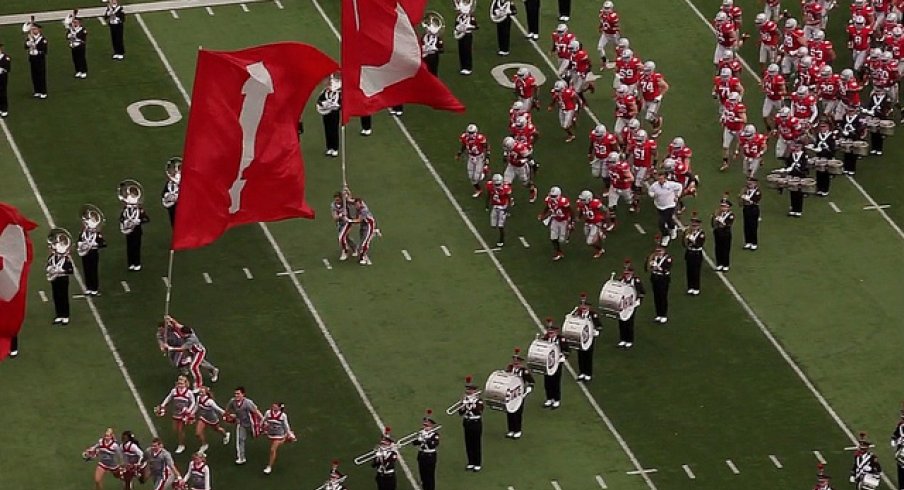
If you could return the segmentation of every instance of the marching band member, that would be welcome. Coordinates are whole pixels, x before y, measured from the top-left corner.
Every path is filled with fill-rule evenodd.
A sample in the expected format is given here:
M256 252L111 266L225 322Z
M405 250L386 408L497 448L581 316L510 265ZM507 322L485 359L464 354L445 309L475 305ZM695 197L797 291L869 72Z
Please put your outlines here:
M855 141L861 141L866 138L867 128L863 118L860 113L859 107L854 106L847 108L836 130L837 134L844 140ZM856 174L856 168L858 157L849 146L844 152L843 157L843 163L844 173L852 176Z
M810 150L814 152L817 158L830 159L834 158L837 146L837 141L828 121L825 120L820 122L818 129L814 136L813 141L806 147ZM828 196L832 177L828 172L826 167L817 167L816 174L816 195L823 196Z
M78 253L82 259L82 264L85 274L86 296L97 296L99 293L99 249L106 247L106 242L101 232L100 227L102 220L96 222L90 219L86 213L82 215L83 228L79 236L76 248Z
M207 360L207 351L195 332L189 327L181 324L172 317L167 314L164 321L170 323L172 329L180 335L181 339L180 345L176 346L166 346L165 350L172 352L182 352L180 367L184 367L192 374L194 389L196 392L200 387L204 385L201 368L206 369L210 373L212 382L218 381L219 369Z
M735 219L735 215L731 210L732 204L728 198L729 194L726 192L720 202L719 208L711 217L711 225L713 229L716 267L716 271L721 271L728 272L730 265L730 258L732 235L731 228Z
M824 464L820 463L817 467L818 468L817 475L817 482L815 486L814 485L814 490L832 490L830 483L830 477L825 473Z
M128 269L131 271L140 271L142 267L141 262L141 247L144 224L150 222L149 216L141 205L141 193L137 192L135 188L133 188L124 196L120 196L123 203L123 207L119 219L121 232L126 236Z
M746 177L753 177L761 165L763 158L767 150L768 142L768 137L764 134L757 132L756 127L752 124L747 124L739 134L739 147L735 155L735 159L743 153L743 171Z
M559 16L558 20L563 22L567 22L570 18L571 8L571 0L558 0L558 8Z
M339 462L338 460L332 460L331 467L328 480L323 484L322 490L348 490L343 483L346 477L346 476L338 470Z
M262 423L263 429L270 441L269 458L267 466L262 470L266 474L271 474L273 466L277 458L279 447L286 442L294 442L296 437L289 424L288 417L284 410L284 404L280 402L275 402L271 406L264 414Z
M125 52L124 41L124 33L125 13L118 0L110 0L103 15L109 25L113 50L113 54L112 59L119 61L124 59Z
M584 229L585 243L594 249L593 258L600 258L605 252L602 243L605 238L605 228L608 221L607 216L607 211L601 200L594 197L592 191L585 190L580 193L577 203L577 210L578 218L584 222Z
M486 136L478 130L477 125L472 123L467 126L465 131L459 137L461 147L455 158L460 161L462 155L467 153L468 157L467 167L467 175L474 189L473 198L478 198L482 192L480 184L486 174L489 160L489 148Z
M538 87L536 79L528 67L520 67L513 78L513 82L516 99L522 103L524 112L529 115L532 109L539 107Z
M497 54L500 56L508 56L510 52L512 17L516 15L517 11L513 0L493 0L491 7L491 19L496 25L497 42L498 48Z
M667 93L670 87L662 74L656 71L656 64L652 61L646 61L643 66L643 72L639 82L642 99L642 106L641 110L644 114L644 119L651 124L651 129L650 136L655 139L661 134L662 130L663 118L660 114L661 105L663 96Z
M160 404L154 408L154 411L160 418L166 414L166 408L172 401L171 416L173 423L173 429L177 433L178 443L175 453L180 455L185 449L185 435L184 430L186 425L191 424L196 407L196 398L190 387L186 376L181 375L177 377L175 385Z
M60 237L68 236L68 232L63 231L55 237L52 232L48 239L50 255L48 257L46 265L46 277L51 284L53 301L56 315L52 324L68 325L70 320L69 285L69 277L75 271L69 254L71 246L69 241Z
M481 470L482 460L482 415L484 408L484 403L477 392L477 386L472 383L472 376L467 376L465 380L465 391L458 412L462 419L466 452L468 463L466 467L466 471L473 471L477 472Z
M748 177L746 186L738 197L742 205L742 213L744 233L744 249L753 251L758 249L758 230L760 215L759 203L762 197L762 194L758 186L758 180L754 177Z
M396 490L397 484L395 473L395 465L399 455L394 445L394 441L391 436L391 428L387 426L376 450L376 453L371 466L376 469L376 476L377 490Z
M544 374L544 389L546 396L546 400L543 406L546 408L558 409L561 402L561 394L562 364L565 363L565 357L569 351L568 345L564 342L564 338L560 334L560 328L554 322L553 318L547 316L546 321L546 331L543 337L545 341L557 344L562 355L561 356L553 374Z
M208 426L223 435L223 445L229 445L231 433L220 425L221 416L225 413L224 409L220 407L214 399L213 394L207 386L201 386L198 391L197 399L194 416L196 423L196 429L195 434L201 443L198 452L205 453L209 447L206 438L205 431Z
M697 216L697 212L693 211L689 228L685 231L684 238L687 288L687 294L692 295L699 295L701 287L701 274L703 259L703 248L706 237L701 225L702 220Z
M432 23L430 24L425 24L425 31L421 39L421 43L422 57L429 72L438 77L438 68L441 54L444 53L444 41L442 37L441 32L443 25Z
M359 231L360 245L358 249L359 253L359 264L364 265L372 265L369 255L370 245L375 234L379 234L379 230L377 227L375 218L362 198L358 197L354 197L349 199L354 205L357 215L355 218L349 218L349 223L360 224Z
M668 254L659 236L655 236L655 248L648 258L645 264L645 270L650 272L650 278L656 312L656 316L653 321L664 324L668 322L668 299L672 261L672 257Z
M341 80L336 76L331 76L324 89L317 98L316 107L318 112L322 117L326 145L325 156L335 157L339 156L340 137Z
M436 425L435 421L432 417L432 410L427 409L422 421L423 428L418 433L418 438L411 443L418 448L418 454L417 459L420 479L423 490L435 490L436 486L435 479L437 456L437 448L440 442L439 437L439 432L433 429Z
M6 53L4 49L4 45L0 42L0 118L7 118L9 110L8 97L8 79L11 68L11 58Z
M659 221L659 228L661 233L662 245L667 246L670 240L677 237L677 224L675 221L675 212L678 201L682 194L683 188L678 182L667 180L667 173L661 170L657 175L657 181L649 186L648 194L653 200L654 205L658 211Z
M471 74L473 69L473 32L478 29L476 18L472 11L475 2L468 0L454 0L454 4L457 14L455 21L455 31L458 44L458 48L460 68L460 74L467 76Z
M494 174L491 180L486 182L487 197L486 202L486 208L490 213L490 227L498 229L499 235L496 245L498 248L504 246L505 238L505 224L508 217L514 204L511 185L504 181L502 174Z
M530 203L535 202L537 194L537 189L533 181L533 167L532 150L526 143L517 141L512 137L506 137L503 141L503 158L506 163L506 167L503 174L504 182L511 185L517 177L528 190Z
M27 24L28 28L25 46L29 60L31 76L33 87L33 94L34 98L47 99L46 61L46 57L48 49L48 41L43 35L42 28L39 24L32 22L33 23Z
M163 206L167 211L171 226L174 228L175 214L179 196L181 177L181 173L182 157L174 157L169 159L166 172L167 180L161 194L161 201Z
M106 473L110 473L116 476L121 472L123 455L122 448L115 438L115 434L112 428L107 428L105 432L98 442L86 449L82 454L83 458L87 461L91 459L97 458L97 463L94 476L95 490L102 490L103 486L103 478Z
M872 117L882 120L892 120L893 102L886 87L874 86L869 101L869 105L864 112ZM883 155L885 136L880 132L878 127L871 128L870 137L870 154L879 155Z
M551 101L548 107L548 111L552 111L554 106L558 107L560 127L564 130L567 135L565 141L567 143L575 140L574 128L581 105L581 100L574 88L568 86L564 80L557 80L551 92Z
M616 347L628 349L633 347L634 341L634 327L636 311L636 306L639 306L645 295L645 290L640 278L636 276L630 259L625 259L624 264L624 270L619 281L633 286L637 295L635 302L635 310L627 320L623 320L619 317L619 336L620 340Z
M164 490L170 486L175 480L183 478L181 474L174 464L173 458L170 452L164 448L164 444L160 438L155 437L152 442L149 448L145 451L144 458L147 463L146 470L153 483L153 490Z
M505 371L521 377L526 387L526 393L530 393L535 382L533 376L528 368L522 365L524 359L520 354L520 348L515 348L511 363L506 367ZM522 427L524 406L523 402L518 410L512 413L506 412L507 427L507 431L506 438L518 439L522 437Z
M75 72L75 78L87 79L87 73L88 69L86 51L87 37L88 33L80 18L75 16L78 11L76 10L63 21L66 26L68 44L71 50L71 54Z
M524 0L527 20L527 27L528 33L525 37L529 40L539 40L540 24L540 0Z
M858 448L855 453L849 481L856 484L859 488L864 479L869 478L878 480L882 470L877 457L871 451L872 444L867 440L867 434L864 432L859 433Z
M246 392L244 386L239 386L234 391L234 395L227 404L223 416L223 420L234 422L236 426L236 434L235 438L237 456L234 464L241 465L246 463L245 452L245 444L248 436L257 437L260 429L259 422L263 420L263 416L256 405L251 399L246 397Z
M349 235L352 228L352 224L349 219L349 212L348 191L347 188L342 191L334 194L330 207L333 221L337 224L338 242L340 246L340 261L346 261L350 252L352 257L357 257L358 250L356 245Z
M602 325L599 314L588 303L586 293L580 293L580 303L571 311L570 315L576 317L590 320L594 327L594 336L598 336ZM585 349L578 349L578 359L579 373L577 377L577 381L589 381L592 379L593 363L593 342Z
M206 456L204 452L200 451L192 454L192 459L187 468L185 473L181 479L182 485L189 490L211 490L211 472L206 460Z
M544 200L545 208L538 216L538 220L548 227L550 235L550 240L553 246L554 252L552 260L557 261L565 257L561 247L562 243L567 241L574 226L574 219L570 201L562 192L558 186L552 186L548 195Z
M123 486L124 490L133 490L132 480L137 477L140 484L145 481L144 469L145 463L144 458L145 452L141 447L139 442L131 431L124 431L121 436L121 445L123 456L123 469L119 477L123 482Z
M900 419L892 433L890 439L890 445L895 451L895 456L897 471L898 485L899 489L904 483L904 455L904 409L902 409Z
M600 38L598 44L598 49L601 59L601 71L607 67L606 46L610 44L616 47L618 42L621 38L619 23L619 17L611 0L604 1L599 13L599 26Z
M802 147L801 142L794 142L791 146L791 152L788 158L788 166L781 170L791 177L806 178L809 171L808 158ZM803 208L803 192L799 186L797 189L789 190L790 202L790 208L788 216L795 217L801 217Z

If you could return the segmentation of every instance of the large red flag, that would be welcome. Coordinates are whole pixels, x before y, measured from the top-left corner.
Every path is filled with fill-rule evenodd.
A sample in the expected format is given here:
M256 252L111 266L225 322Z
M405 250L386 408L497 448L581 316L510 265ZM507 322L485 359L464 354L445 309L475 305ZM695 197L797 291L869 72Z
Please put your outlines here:
M27 219L15 208L0 202L0 360L6 358L10 351L10 340L19 333L24 319L26 307L28 273L33 260L33 248L28 232L38 227L35 223Z
M199 51L186 139L179 199L174 228L172 248L176 250L199 247L212 243L232 226L261 221L273 221L295 217L314 218L314 213L304 200L304 170L297 132L298 120L305 104L318 83L338 69L337 63L311 45L285 42L231 52Z
M422 18L428 0L342 0L342 71L343 89L342 112L343 123L347 123L351 117L370 115L384 108L409 103L428 105L434 108L462 112L464 107L440 80L429 72L422 62L419 38L414 27Z

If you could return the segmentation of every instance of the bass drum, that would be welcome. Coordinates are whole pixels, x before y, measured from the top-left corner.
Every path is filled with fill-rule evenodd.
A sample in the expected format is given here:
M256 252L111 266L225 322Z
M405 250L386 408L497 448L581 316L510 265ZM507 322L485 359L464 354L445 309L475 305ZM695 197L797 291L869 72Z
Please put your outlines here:
M540 339L536 339L531 344L528 350L527 363L528 367L534 372L545 375L553 375L558 370L562 354L557 343L547 341Z
M865 473L862 477L858 487L859 490L876 490L880 483L880 479L879 475L871 473Z
M611 317L617 317L622 320L627 320L633 315L636 304L636 292L634 286L613 279L606 282L601 290L599 297L599 307Z
M592 345L594 337L593 333L594 329L593 322L589 319L568 314L563 322L561 330L563 338L569 347L586 351Z
M520 376L500 370L497 370L490 374L486 382L482 397L486 405L491 409L513 413L517 411L521 406L526 395L526 388L522 378Z

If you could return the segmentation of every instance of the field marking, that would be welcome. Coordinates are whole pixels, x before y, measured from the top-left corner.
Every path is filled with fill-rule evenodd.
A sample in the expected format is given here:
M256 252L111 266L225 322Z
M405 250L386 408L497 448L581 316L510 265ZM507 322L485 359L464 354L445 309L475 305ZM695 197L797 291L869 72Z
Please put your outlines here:
M840 213L842 212L840 208L837 205L837 204L832 201L829 201L828 203L835 213Z
M646 477L646 474L651 473L655 473L659 471L656 469L640 469L626 472L626 474L631 475L642 475Z
M410 261L412 260L411 256L407 250L403 249L401 252L406 261Z
M464 224L469 230L484 250L490 251L491 248L464 211L447 185L411 134L401 118L391 118L403 134L417 154L420 159ZM615 439L633 466L639 470L643 468L637 457L596 400L583 383L575 383L584 395L588 402ZM487 253L497 271L512 291L539 331L545 332L544 325L537 314L527 301L520 289L514 282L495 254ZM336 37L341 40L340 34L317 0L310 0ZM650 490L657 490L656 485L646 473L640 473ZM569 362L565 366L573 379L577 379L577 373ZM516 24L523 30L523 26L516 20ZM407 466L402 466L409 474ZM412 479L413 487L418 487Z
M169 278L165 276L161 277L161 278L164 284L167 288L171 287L171 284Z
M250 10L246 3L241 3L240 5L242 10L246 13L250 13Z
M826 464L826 461L820 451L818 451L814 450L813 453L819 463L824 464Z
M442 244L440 248L447 257L451 257L451 252L447 246L443 245Z
M39 290L38 292L40 299L41 297L42 302L48 302L48 298L46 294L43 290Z
M381 432L386 426L376 410L350 365L332 335L296 274L289 274L288 276L306 307L310 312L315 322L343 369L350 382ZM136 16L146 36L151 43L161 61L179 90L183 94L186 105L191 105L191 100L187 92L155 38L139 15ZM266 223L260 222L258 224L271 246L278 260L282 265L285 272L292 272L292 268L284 253ZM400 454L398 460L408 480L415 489L420 488L410 468L404 458ZM146 418L151 422L142 404L141 409ZM0 123L5 128L5 123L0 119ZM157 431L152 430L154 437ZM323 259L326 264L328 259Z
M179 16L177 11L173 9L171 9L170 12L173 18L175 19L179 19Z
M130 293L131 291L129 284L125 281L124 280L120 282L123 289L125 293Z
M645 236L646 232L642 226L638 223L634 223L634 225L635 229L641 234Z
M300 270L296 270L285 272L281 272L275 274L278 276L286 276L291 275L304 273L304 269L298 269Z
M596 475L595 478L597 483L600 487L603 490L607 490L608 488L605 481L601 475Z
M530 248L530 244L529 244L524 236L518 236L519 240L525 249L526 248Z
M494 252L502 250L502 247L492 247L494 248L482 249L478 249L474 250L474 254L487 253Z
M562 490L562 488L556 480L552 480L550 483L554 490Z
M151 435L157 437L158 433L142 399L122 359L96 306L91 298L87 298L86 302L118 369L126 383L128 388ZM48 207L30 171L28 166L5 121L0 119L0 126L41 210L48 224L52 228L57 227ZM77 266L73 265L73 274L79 286L84 290L85 284Z
M158 2L131 3L126 7L129 14L152 12L170 11L193 8L229 5L258 2L264 0L166 0ZM72 12L68 10L62 10L38 12L33 14L36 22L61 21ZM102 24L107 25L103 18L106 7L79 8L79 16L83 18L97 17ZM21 13L0 16L0 25L21 25L26 18L32 14Z
M508 486L507 489L508 490L514 490L516 489L512 486Z
M877 205L879 204L875 205L864 206L862 210L876 210L885 209L890 207L891 206L887 204L883 205Z
M280 0L274 0L274 2L279 9L284 9L284 7Z
M734 474L740 474L740 471L731 459L727 459L729 460L725 460L725 463Z
M769 455L769 457L772 462L776 467L778 469L783 469L783 465L782 464L775 455Z
M683 0L687 5L715 36L716 31L709 21L696 6L691 0ZM877 203L871 195L850 175L845 175L848 179L870 204L878 207ZM898 234L900 238L904 239L904 231L884 210L879 208L878 211L894 231ZM762 79L751 67L743 57L737 56L738 59L744 67L749 73L758 83L762 84ZM891 486L890 480L883 474L884 480Z
M82 294L77 294L70 296L74 299L86 299L87 297L86 295Z
M209 273L205 272L202 275L204 280L206 284L212 284L212 279Z
M242 269L245 275L248 280L252 280L253 278L253 276L249 268L246 267Z
M682 467L689 479L696 479L695 475L689 466L689 465L684 464L686 465L682 465Z
M98 20L102 26L106 26L107 24L104 18L105 17L100 16L96 18L98 19Z
M214 16L215 14L212 8L208 6L209 7L205 7L205 9L209 16Z
M332 266L327 258L323 258L322 261L327 270L332 270Z

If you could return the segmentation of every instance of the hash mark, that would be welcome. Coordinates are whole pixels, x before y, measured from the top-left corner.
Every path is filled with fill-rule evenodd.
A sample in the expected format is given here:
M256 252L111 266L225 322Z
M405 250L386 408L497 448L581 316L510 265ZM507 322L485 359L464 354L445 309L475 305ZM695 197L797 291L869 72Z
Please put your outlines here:
M731 471L735 474L739 474L740 472L731 459L725 460L725 461Z
M411 261L412 260L411 256L408 251L403 249L401 252L403 256L407 261Z
M562 490L561 486L559 484L556 480L553 480L550 482L554 490Z
M99 22L103 25L106 26L107 24L103 17L98 17Z
M502 249L501 247L494 247L487 250L488 249L480 249L474 250L474 254L493 252L498 251Z
M524 247L525 248L530 248L530 245L525 238L526 237L520 236L519 235L519 239L522 244Z
M880 205L876 205L865 206L864 205L863 210L878 210L888 208L891 206L887 204Z
M42 302L48 302L48 298L46 294L43 290L39 290L41 291L38 291L39 297L41 298Z
M447 246L443 245L439 248L441 248L444 254L448 257L450 257L451 256L451 252L448 248Z
M641 234L646 234L646 232L639 223L635 223L634 226L637 231Z
M324 258L322 261L325 266L328 270L332 270L332 267L328 259Z
M813 453L819 463L824 464L826 464L826 461L823 456L819 451L813 451Z
M247 279L251 280L252 278L253 280L253 276L250 270L247 267L242 269Z
M696 477L695 475L689 466L689 465L684 464L686 465L682 465L682 467L687 475L689 479L695 479Z
M625 474L632 475L639 475L649 473L654 473L658 472L658 470L654 468L655 469L642 469L633 471L629 471Z
M213 9L209 6L205 8L207 12L210 16L214 16L215 15Z
M784 467L775 455L769 455L769 457L772 462L776 467L777 469L781 469Z
M299 270L295 270L288 272L281 272L275 274L278 276L286 276L304 273L304 272L303 268Z
M179 16L177 11L173 9L171 9L170 12L173 18L175 19L179 19Z
M245 13L249 13L250 11L247 5L243 3L240 5L242 9Z
M607 490L607 486L602 476L600 475L596 475L595 478L598 484L602 490Z
M274 0L274 1L276 5L279 9L284 9L284 7L280 0Z
M212 279L209 273L205 272L202 274L204 279L205 283L210 284L212 284Z
M131 291L129 284L125 281L121 281L121 285L125 293L130 293Z
M169 278L164 276L164 277L160 278L163 280L165 286L168 288L171 286Z
M833 212L840 213L841 211L841 210L837 205L837 204L832 201L829 201L829 206L835 211Z

